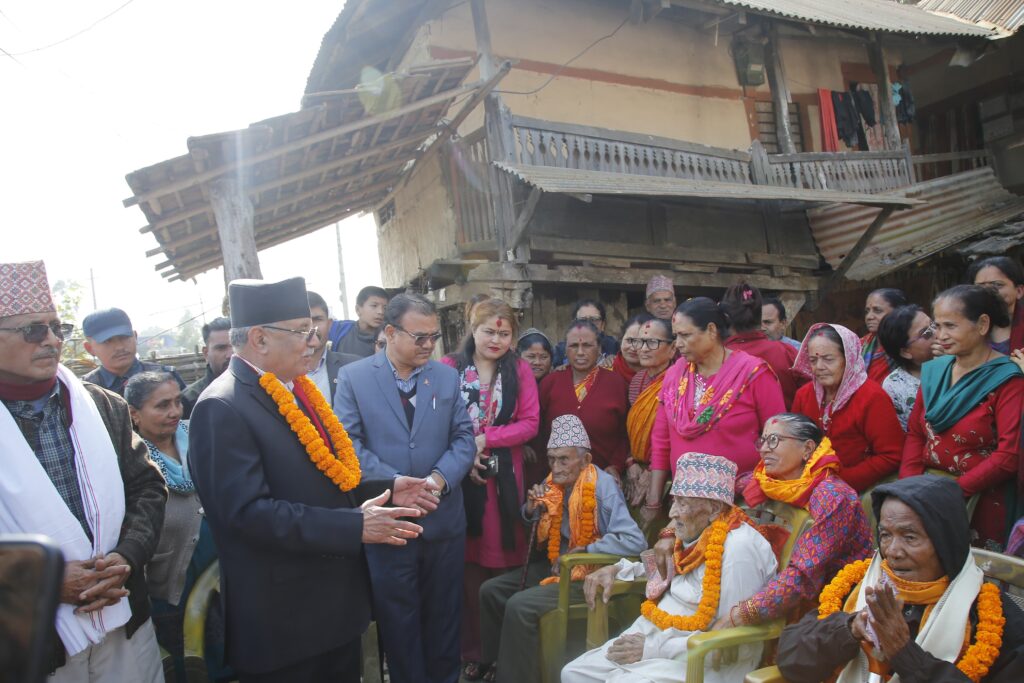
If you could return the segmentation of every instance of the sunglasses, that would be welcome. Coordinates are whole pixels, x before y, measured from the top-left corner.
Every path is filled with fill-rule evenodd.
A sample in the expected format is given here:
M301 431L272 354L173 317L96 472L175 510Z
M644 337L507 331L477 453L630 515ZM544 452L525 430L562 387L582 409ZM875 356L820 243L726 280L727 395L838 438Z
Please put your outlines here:
M415 345L422 348L436 344L438 340L442 337L442 333L420 334L416 334L409 332L400 326L398 325L394 325L395 328L411 337L414 341Z
M70 336L74 328L73 324L65 323L60 323L55 321L48 324L42 323L35 323L24 326L12 328L0 328L0 331L13 332L21 332L26 343L37 344L42 342L47 339L49 332L51 332L61 341Z
M913 338L908 340L904 347L905 348L910 346L917 341L922 339L925 340L931 340L935 335L937 331L937 324L933 322L921 332L921 333Z
M290 333L300 335L304 337L304 342L308 344L316 336L318 336L318 331L315 327L308 329L291 329L270 325L262 325L262 327L266 328Z

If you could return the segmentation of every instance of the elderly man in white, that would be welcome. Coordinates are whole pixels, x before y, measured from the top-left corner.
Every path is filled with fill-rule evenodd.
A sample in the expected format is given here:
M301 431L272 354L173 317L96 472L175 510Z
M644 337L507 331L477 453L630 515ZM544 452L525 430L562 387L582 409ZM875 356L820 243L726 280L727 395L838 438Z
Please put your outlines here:
M671 490L674 500L671 512L676 540L673 573L666 582L652 565L650 578L644 563L625 560L587 576L584 589L588 603L593 606L598 586L603 587L605 597L614 580L648 580L647 597L639 617L622 635L572 661L562 670L562 683L678 682L685 680L688 637L696 631L707 630L723 610L756 593L773 576L778 564L772 547L743 511L732 505L737 465L723 457L689 452L679 458ZM761 645L743 645L735 662L707 674L708 683L738 683L759 663Z

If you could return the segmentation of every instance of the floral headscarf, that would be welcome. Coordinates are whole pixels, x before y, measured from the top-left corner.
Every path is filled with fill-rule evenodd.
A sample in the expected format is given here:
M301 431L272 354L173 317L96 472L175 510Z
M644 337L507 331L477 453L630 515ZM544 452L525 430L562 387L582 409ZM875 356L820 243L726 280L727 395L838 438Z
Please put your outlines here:
M827 428L833 414L843 408L854 394L868 378L864 364L860 339L853 331L841 325L826 323L817 323L810 328L804 339L793 366L794 370L812 379L816 398L820 406L824 400L824 389L817 380L813 379L813 374L808 357L808 342L819 328L829 326L838 333L842 341L845 359L845 369L840 385L832 402L822 411L822 426Z

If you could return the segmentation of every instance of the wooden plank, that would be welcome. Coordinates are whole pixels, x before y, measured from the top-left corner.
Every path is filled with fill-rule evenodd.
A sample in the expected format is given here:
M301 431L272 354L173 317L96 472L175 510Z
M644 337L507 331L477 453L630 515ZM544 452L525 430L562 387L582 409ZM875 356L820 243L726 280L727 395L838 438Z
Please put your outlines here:
M523 207L516 218L516 222L511 231L509 242L509 248L513 250L519 246L525 235L538 203L543 193L541 189L537 187L533 187Z
M874 72L879 94L879 107L880 121L883 131L886 149L901 152L901 141L895 109L891 94L892 90L889 75L889 70L884 53L881 34L876 32L872 36L868 44L869 61Z
M836 269L832 272L819 291L819 298L823 298L828 292L850 269L870 243L892 213L894 209L890 207L885 207L879 213L855 244Z
M649 269L624 268L608 268L581 266L555 266L551 267L535 264L490 263L470 270L466 278L470 282L482 281L499 282L528 282L546 284L575 284L644 287L654 271ZM677 287L701 287L726 288L742 280L761 289L780 291L815 291L819 285L819 278L808 276L789 276L782 278L762 275L673 271L673 280Z
M767 24L768 28L768 38L765 48L765 67L773 102L777 134L781 151L787 154L795 153L796 149L794 145L790 125L789 99L791 99L778 49L778 32L775 22L769 20Z

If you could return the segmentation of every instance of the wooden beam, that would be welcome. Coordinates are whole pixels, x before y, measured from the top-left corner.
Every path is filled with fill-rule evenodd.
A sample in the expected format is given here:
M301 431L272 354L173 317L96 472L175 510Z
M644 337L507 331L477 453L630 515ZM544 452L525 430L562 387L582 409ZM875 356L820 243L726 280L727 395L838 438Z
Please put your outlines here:
M808 270L816 268L819 264L817 256L807 255L768 254L761 252L745 252L741 250L723 250L687 247L661 244L655 245L556 237L544 235L533 235L529 241L531 250L574 254L581 259L590 256L617 257L640 261L696 263L706 263L736 266L751 265L778 265Z
M828 292L846 274L882 227L894 210L894 207L885 207L878 214L840 264L823 283L819 291L819 298L823 299Z
M882 44L881 34L874 32L867 46L869 60L877 82L878 90L880 121L883 131L886 150L900 150L902 145L892 97L892 89L889 74L889 70Z
M548 266L537 264L491 263L474 268L468 273L467 282L487 281L492 282L524 282L552 284L627 286L643 287L655 271L648 269L628 268L611 268L580 266ZM819 278L808 276L790 276L783 278L760 275L733 273L692 273L675 271L672 278L677 287L702 287L723 289L742 281L762 289L780 291L812 291L818 288Z
M523 207L516 218L516 221L511 231L509 242L509 249L514 250L519 246L526 234L527 229L535 211L537 205L543 193L541 189L537 187L533 187Z
M217 178L237 169L241 166L254 164L321 142L401 117L413 112L453 99L479 88L481 82L461 86L430 96L379 115L369 117L347 124L323 130L313 135L298 138L288 143L246 157L242 160L235 160L199 174L185 177L123 200L124 207L128 207Z
M767 41L765 45L765 68L772 97L777 137L782 153L792 154L796 152L790 127L789 104L791 97L785 75L781 58L778 32L775 22L768 20L767 25Z
M238 178L225 178L209 185L211 203L215 216L224 266L225 285L236 279L250 278L255 279L262 279L255 241L253 221L253 207Z

